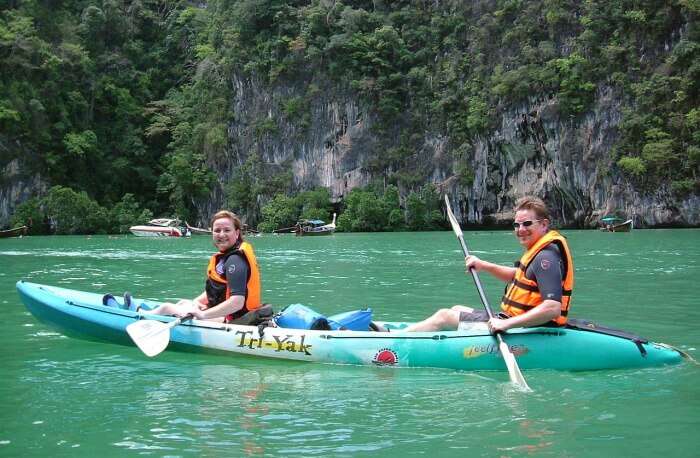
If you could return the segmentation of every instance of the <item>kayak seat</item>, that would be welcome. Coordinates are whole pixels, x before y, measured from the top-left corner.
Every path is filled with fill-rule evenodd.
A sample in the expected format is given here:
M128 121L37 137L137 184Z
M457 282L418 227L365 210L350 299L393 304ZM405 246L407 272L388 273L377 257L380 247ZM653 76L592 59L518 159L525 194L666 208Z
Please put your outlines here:
M381 332L389 332L391 331L387 328L373 321L370 321L369 325L369 329L370 331Z
M271 320L274 314L274 311L271 304L263 304L258 309L248 312L240 317L227 322L229 324L253 326L257 326L263 323Z
M309 329L312 330L331 330L332 328L330 324L328 319L324 317L319 317L321 318L316 319L311 325Z

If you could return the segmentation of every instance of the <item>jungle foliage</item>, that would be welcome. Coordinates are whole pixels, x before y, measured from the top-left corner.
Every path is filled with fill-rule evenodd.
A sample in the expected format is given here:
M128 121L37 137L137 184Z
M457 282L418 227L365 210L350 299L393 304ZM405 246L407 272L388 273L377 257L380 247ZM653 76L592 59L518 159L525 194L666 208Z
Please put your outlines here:
M37 0L0 0L0 168L17 159L26 175L41 175L53 188L18 208L15 216L33 214L57 220L56 232L113 230L143 211L195 221L209 216L196 214L198 206L222 185L228 205L267 229L311 213L287 168L264 164L262 150L237 152L234 166L227 165L228 125L238 118L233 102L232 75L238 75L269 88L285 83L300 90L270 109L302 132L310 127L312 102L320 91L354 92L376 114L379 143L364 167L375 175L387 177L382 188L348 193L338 224L346 230L393 230L431 227L439 218L431 201L428 172L422 165L422 131L448 138L452 154L460 158L454 173L464 185L474 177L469 165L471 140L498 128L502 111L544 98L556 101L559 118L575 123L586 116L600 90L612 90L625 104L618 141L611 150L610 173L624 173L643 193L668 183L679 196L698 192L700 157L700 47L697 24L699 0L479 0L475 1L261 0L162 1L88 0L45 2ZM273 117L249 125L251 138L282 136ZM85 207L71 209L69 199ZM314 208L329 212L328 203ZM285 216L281 205L292 205ZM115 223L114 210L123 216Z

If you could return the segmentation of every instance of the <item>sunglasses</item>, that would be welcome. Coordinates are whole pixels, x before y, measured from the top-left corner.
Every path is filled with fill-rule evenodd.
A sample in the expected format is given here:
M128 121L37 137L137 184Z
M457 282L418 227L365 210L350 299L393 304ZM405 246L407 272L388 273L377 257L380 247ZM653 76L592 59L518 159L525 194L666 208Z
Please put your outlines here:
M523 227L529 227L536 222L542 221L540 220L525 220L527 221L519 222L513 222L513 227L514 229L518 229L522 226Z

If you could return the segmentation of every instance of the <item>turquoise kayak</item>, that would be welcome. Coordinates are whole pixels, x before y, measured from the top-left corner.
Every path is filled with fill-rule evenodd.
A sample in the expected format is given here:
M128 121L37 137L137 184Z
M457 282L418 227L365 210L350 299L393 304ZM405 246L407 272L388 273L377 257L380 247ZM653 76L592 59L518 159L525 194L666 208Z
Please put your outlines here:
M468 330L430 332L402 332L402 328L410 323L380 322L391 332L296 329L268 327L261 334L257 326L244 326L193 320L188 320L171 328L169 349L222 354L238 354L262 357L338 364L445 368L469 371L507 370L495 339L481 322ZM550 369L575 371L658 366L680 363L685 354L671 346L652 342L629 333L582 321L567 328L537 327L509 331L504 337L522 369ZM16 285L22 301L30 312L39 320L57 328L66 334L134 346L125 329L130 324L143 319L172 322L174 318L102 305L103 294L99 294L20 281ZM157 305L157 302L134 299L138 304Z

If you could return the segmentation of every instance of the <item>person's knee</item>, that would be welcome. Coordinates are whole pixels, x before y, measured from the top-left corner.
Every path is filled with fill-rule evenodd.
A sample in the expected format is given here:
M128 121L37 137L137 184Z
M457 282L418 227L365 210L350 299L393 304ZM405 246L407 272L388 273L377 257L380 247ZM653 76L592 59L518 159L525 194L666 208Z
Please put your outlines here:
M435 315L436 321L442 326L451 325L455 323L458 319L459 312L455 311L451 309L440 309Z
M440 318L443 319L447 316L452 313L452 309L442 308L437 311L435 315Z
M177 309L176 305L172 303L162 303L160 306L152 310L150 313L154 314L163 315L172 315L176 313L176 309Z

